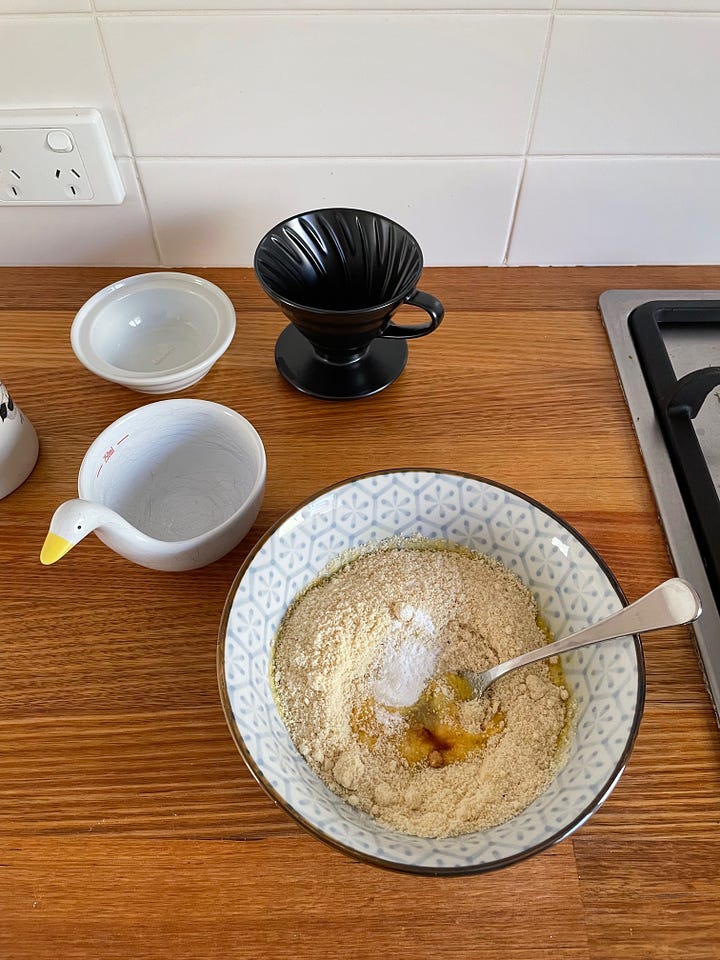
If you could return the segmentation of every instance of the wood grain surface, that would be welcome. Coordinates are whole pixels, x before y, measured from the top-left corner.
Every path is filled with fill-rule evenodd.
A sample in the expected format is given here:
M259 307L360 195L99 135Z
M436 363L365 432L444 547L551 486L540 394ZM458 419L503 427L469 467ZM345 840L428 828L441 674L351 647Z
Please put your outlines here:
M252 543L281 514L326 484L369 470L418 465L471 471L517 488L562 514L604 555L631 600L673 572L596 303L608 288L720 288L720 267L579 269L428 269L420 285L445 302L447 319L434 335L411 343L408 369L388 391L368 400L336 404L308 399L287 386L273 367L273 344L285 323L248 270L193 270L221 285L237 307L237 334L225 357L187 394L230 405L254 422L269 455L267 493L258 521L246 540L223 560L197 572L165 575L128 564L91 536L55 567L42 568L37 558L53 509L76 492L77 468L90 441L113 419L153 399L101 381L79 366L69 346L69 328L76 309L101 287L138 269L0 269L0 375L41 436L41 457L29 481L0 504L0 615L0 959L80 958L375 957L458 957L718 960L720 953L720 740L689 632L675 629L647 637L648 698L640 735L624 776L606 804L573 838L518 866L479 878L425 879L392 874L351 861L305 835L253 782L232 742L220 708L215 673L217 630L228 587Z

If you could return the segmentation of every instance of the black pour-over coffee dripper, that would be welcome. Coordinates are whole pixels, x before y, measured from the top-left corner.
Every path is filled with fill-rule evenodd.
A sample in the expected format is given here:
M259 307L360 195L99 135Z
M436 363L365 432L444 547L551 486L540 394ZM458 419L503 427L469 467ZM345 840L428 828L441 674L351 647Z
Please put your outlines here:
M430 334L440 324L444 313L443 305L434 297L415 288L424 265L420 246L408 231L390 219L371 212L345 208L329 208L296 215L273 227L261 240L255 253L254 270L263 289L293 323L282 332L275 347L276 365L285 379L302 392L323 399L353 399L376 393L395 381L404 368L409 354L405 340ZM403 303L420 307L431 316L428 322L416 325L399 325L392 322L392 315Z

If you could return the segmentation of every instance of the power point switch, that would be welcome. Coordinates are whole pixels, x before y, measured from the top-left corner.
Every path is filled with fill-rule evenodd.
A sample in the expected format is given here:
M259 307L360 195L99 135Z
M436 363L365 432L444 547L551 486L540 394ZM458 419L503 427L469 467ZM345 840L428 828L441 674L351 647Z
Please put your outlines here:
M52 151L60 153L68 153L73 151L73 143L70 137L65 131L59 130L51 130L47 135L46 141L48 146Z

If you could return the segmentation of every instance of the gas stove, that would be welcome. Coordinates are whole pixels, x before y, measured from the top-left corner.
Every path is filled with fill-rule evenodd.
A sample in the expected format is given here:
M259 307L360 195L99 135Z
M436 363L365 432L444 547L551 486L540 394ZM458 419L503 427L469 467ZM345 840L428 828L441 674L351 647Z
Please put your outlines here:
M704 612L693 628L708 689L720 721L720 291L674 290L611 290L600 295L600 309L675 567L699 591Z

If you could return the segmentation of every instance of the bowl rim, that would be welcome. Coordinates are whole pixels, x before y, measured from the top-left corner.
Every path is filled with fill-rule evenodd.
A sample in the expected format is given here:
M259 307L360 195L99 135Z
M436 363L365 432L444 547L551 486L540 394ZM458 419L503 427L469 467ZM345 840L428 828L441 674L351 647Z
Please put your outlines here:
M171 386L175 381L184 379L193 371L209 370L212 366L227 349L234 336L236 328L236 313L231 300L221 288L205 278L189 273L159 270L128 276L103 287L83 303L73 319L70 336L72 349L80 363L96 375L111 382L126 386ZM132 371L104 360L91 346L90 333L93 324L98 320L101 310L125 292L132 292L133 288L145 286L161 289L167 281L185 288L185 293L194 287L203 290L217 317L218 329L209 344L191 360L158 374L152 371Z
M405 227L397 221L383 214L361 208L336 206L306 210L288 217L276 224L268 230L257 244L253 258L253 270L260 286L270 299L277 304L310 314L319 316L331 313L339 315L359 315L397 307L416 290L424 267L424 259L422 249L416 237ZM395 226L413 242L419 255L419 266L412 284L407 284L401 294L383 303L357 309L339 310L330 311L325 308L319 308L297 302L278 294L262 276L259 266L259 258L261 250L272 234L294 221L303 219L313 214L330 213L328 212L358 213L377 218Z
M608 797L620 779L635 744L644 709L646 686L646 671L642 644L639 634L632 634L637 662L638 686L633 719L627 742L617 764L601 789L571 822L550 836L520 852L489 863L444 867L404 864L364 852L329 836L303 817L267 780L247 747L234 719L225 677L225 652L228 620L238 587L254 558L264 545L285 522L309 504L339 488L370 477L416 473L456 476L484 483L512 494L544 513L567 529L590 554L603 572L624 606L629 605L624 592L606 562L585 538L570 524L544 504L510 486L470 472L429 467L404 467L393 469L382 469L359 474L336 482L318 491L283 514L255 543L236 574L226 597L219 628L216 655L216 664L220 698L227 725L237 748L254 779L270 798L316 839L358 861L395 872L415 875L460 877L487 873L515 864L549 848L570 836L589 819Z
M114 429L138 417L151 418L161 405L166 409L191 406L197 409L203 408L216 417L231 414L234 421L247 430L258 454L258 464L252 487L243 501L226 520L202 533L190 538L169 541L145 535L150 540L168 547L176 552L201 545L216 537L231 527L246 510L249 505L263 488L266 481L267 463L266 451L260 435L251 422L236 410L216 402L197 398L182 397L160 400L132 409L106 426L91 442L84 455L78 470L78 494L81 499L88 499L83 491L90 481L94 466L90 467L92 456L106 445L107 439L101 445L99 441Z

